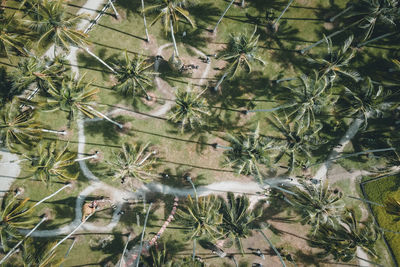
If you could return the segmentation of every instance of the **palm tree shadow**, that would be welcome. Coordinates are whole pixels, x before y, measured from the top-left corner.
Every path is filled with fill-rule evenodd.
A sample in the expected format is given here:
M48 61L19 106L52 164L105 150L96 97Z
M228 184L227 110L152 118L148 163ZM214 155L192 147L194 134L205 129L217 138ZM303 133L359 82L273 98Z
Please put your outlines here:
M214 24L216 21L216 17L220 15L221 11L212 4L208 3L198 3L189 7L188 6L188 10L190 14L190 15L194 17L196 21L196 24L202 26L207 27L211 24Z
M107 81L109 80L109 74L111 74L110 70L106 68L106 67L93 57L85 53L78 53L77 57L78 61L78 67L81 68L96 71L101 73L103 79ZM98 57L104 59L107 50L104 48L100 48L98 53L97 54Z
M115 2L116 7L119 7L125 10L126 12L127 17L137 15L137 14L141 15L141 2L139 1L124 0L120 0ZM150 5L154 3L154 1L152 0L146 0L145 3L146 6L145 7Z
M161 182L166 185L173 186L177 188L186 188L190 190L192 189L192 187L190 183L186 180L185 176L190 176L194 185L195 184L196 188L197 186L206 185L205 180L205 176L201 174L197 175L194 171L193 173L194 168L182 166L179 166L173 169L170 168L164 169L161 175L160 182Z
M101 134L105 141L108 142L114 143L118 143L121 137L119 132L118 131L116 126L105 120L100 120L102 121L96 121L92 122L90 121L86 123L85 128L86 134L90 134L88 135L93 136L100 134Z

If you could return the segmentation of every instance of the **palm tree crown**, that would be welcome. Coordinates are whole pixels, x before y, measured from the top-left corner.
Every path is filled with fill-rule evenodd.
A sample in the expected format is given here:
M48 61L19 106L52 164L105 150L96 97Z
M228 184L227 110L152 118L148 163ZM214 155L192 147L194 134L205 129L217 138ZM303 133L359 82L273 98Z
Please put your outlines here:
M327 45L327 52L326 56L322 57L314 58L310 56L306 59L318 68L321 76L328 76L330 82L333 82L336 78L338 74L346 76L351 78L356 81L361 80L359 73L355 71L350 70L348 66L350 62L355 56L355 49L350 47L353 40L353 35L351 35L344 43L342 47L335 51L333 47L331 39L325 37L325 41Z
M25 21L30 28L39 33L40 37L38 41L38 45L42 45L46 41L52 40L56 47L60 47L68 51L70 45L77 46L82 46L89 43L85 40L86 36L83 32L73 29L77 24L85 15L74 16L76 15L67 15L65 6L63 0L43 0L33 6L30 17L31 19Z
M320 185L315 185L301 181L301 187L297 187L291 191L295 194L286 194L289 201L300 215L303 223L309 223L312 227L312 233L315 234L321 225L325 225L328 224L332 226L336 225L340 220L340 215L344 206L342 199L342 193L336 190L332 190L326 182Z
M218 230L218 225L222 224L222 214L219 213L219 211L221 204L215 196L211 195L193 200L189 194L187 200L184 206L179 206L182 208L177 210L177 215L179 219L178 222L188 228L188 233L190 233L190 238L191 240L199 238L201 236L205 235L214 239L219 237L223 234Z
M261 181L261 176L260 165L266 166L269 164L269 160L271 152L272 145L270 139L260 136L260 129L258 124L256 128L253 132L245 134L246 133L239 133L235 135L228 134L226 138L230 143L231 149L227 149L224 153L225 157L225 161L224 164L232 167L237 173L247 175L255 175Z
M116 76L118 80L118 84L113 87L124 94L130 93L135 96L138 86L147 97L148 97L146 89L147 86L151 86L152 82L152 76L156 74L156 73L149 70L153 65L155 63L150 63L140 56L136 56L132 59L129 59L127 52L125 52L125 60L124 64L114 65L117 73Z
M10 59L10 51L15 50L22 54L26 54L23 49L24 45L23 44L23 40L17 32L21 29L17 29L16 25L18 25L17 21L15 20L13 16L6 17L4 14L0 14L0 54L5 54L8 59Z
M264 61L256 55L258 49L257 42L258 44L259 35L256 35L257 28L255 28L252 34L249 36L246 34L240 33L236 35L231 34L229 42L227 48L217 56L220 58L229 62L229 67L228 65L227 71L230 77L234 77L240 68L246 69L250 73L252 69L252 63L258 62L265 65Z
M350 261L356 257L357 253L357 247L359 247L372 256L376 258L377 254L374 248L375 243L380 236L373 223L369 222L358 222L355 217L354 211L350 210L346 212L346 214L341 223L334 226L330 225L324 225L319 228L316 234L309 243L313 247L323 248L324 252L319 253L319 257L325 257L331 254L336 261L339 260L346 262Z
M195 129L204 124L205 117L210 115L210 114L206 99L202 96L205 91L199 92L190 88L185 89L187 90L178 89L175 94L176 95L175 106L171 110L171 114L169 118L172 122L179 123L181 124L181 132L184 132L185 127L191 129Z
M33 110L29 108L22 111L19 110L19 105L18 101L13 100L12 102L6 104L0 111L0 139L9 149L13 149L14 144L21 144L24 146L28 147L33 140L39 140L41 132L39 128L40 124L36 122Z
M31 163L30 171L33 172L34 177L46 183L51 181L56 178L62 181L68 181L77 179L79 173L71 174L68 169L68 167L72 166L76 157L76 153L70 152L68 149L68 144L62 147L59 146L57 142L40 142L37 147L36 153L32 156L26 156Z
M149 148L150 142L144 145L138 144L134 145L126 143L124 143L121 150L114 154L111 160L106 162L109 164L111 172L114 174L114 178L124 180L128 178L132 178L137 179L143 181L147 181L147 179L154 176L154 170L158 163L158 159L156 156L156 151Z

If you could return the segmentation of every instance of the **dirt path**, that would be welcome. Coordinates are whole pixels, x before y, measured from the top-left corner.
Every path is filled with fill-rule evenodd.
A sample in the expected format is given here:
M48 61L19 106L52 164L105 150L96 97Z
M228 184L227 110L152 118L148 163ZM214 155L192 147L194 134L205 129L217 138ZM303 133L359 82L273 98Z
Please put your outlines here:
M20 172L20 167L18 163L19 159L19 157L15 154L9 152L5 150L0 150L0 180L1 178L0 185L0 198L4 196L6 192L8 192L11 186L15 179L19 176Z

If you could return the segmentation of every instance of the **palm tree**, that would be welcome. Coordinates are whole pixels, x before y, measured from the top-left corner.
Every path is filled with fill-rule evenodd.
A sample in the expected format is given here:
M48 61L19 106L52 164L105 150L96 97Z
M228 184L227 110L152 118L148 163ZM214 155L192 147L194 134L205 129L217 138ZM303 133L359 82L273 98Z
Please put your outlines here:
M65 76L60 85L51 83L48 92L52 96L46 99L44 103L37 103L35 104L49 110L60 110L68 113L68 120L72 121L78 112L81 112L89 118L98 117L103 118L116 125L120 128L124 128L122 125L112 120L102 113L92 107L96 104L92 101L95 97L99 90L96 88L90 89L92 83L85 83L83 80L85 75L81 75L83 76L77 80L72 77Z
M280 106L267 110L250 110L247 112L268 112L280 110L288 110L289 114L287 115L290 120L298 123L300 127L306 129L316 124L316 120L315 116L323 111L328 104L331 104L335 101L326 94L328 86L328 79L326 76L318 77L318 73L316 71L313 79L305 75L300 76L297 80L301 82L296 86L288 86L287 88L290 92L287 96L286 103Z
M225 72L216 85L214 89L217 91L220 85L226 77L233 78L237 72L240 68L245 69L250 73L252 69L252 64L255 62L262 63L260 64L265 65L264 61L256 55L258 49L257 42L258 44L259 35L255 35L257 28L256 26L253 32L250 36L242 33L235 35L231 34L229 42L227 48L218 55L218 58L225 60L229 62L229 64L225 71Z
M339 260L345 262L350 261L356 257L356 251L358 247L365 251L367 253L377 259L377 253L374 248L374 246L379 237L379 233L375 228L374 224L370 222L360 222L356 220L354 212L355 211L349 210L345 213L342 223L334 225L336 226L326 225L320 226L317 232L309 242L310 246L319 248L325 250L317 255L321 257L332 255L335 261Z
M125 179L132 178L137 179L144 182L148 181L149 178L154 177L154 170L158 163L158 159L156 156L157 151L149 148L150 142L144 145L138 144L134 145L126 143L122 144L122 150L113 153L113 156L110 161L107 161L111 172L113 173L114 179L121 179L121 183L125 181Z
M398 8L396 7L397 3L396 1L386 0L360 0L355 3L353 8L349 9L349 7L345 10L352 11L346 17L353 19L349 23L348 21L347 26L341 28L340 30L336 31L311 45L299 51L303 54L314 47L324 42L325 38L331 38L342 33L347 30L357 25L361 28L365 30L364 41L370 38L373 32L375 27L378 22L382 22L384 24L396 25L395 21L398 16L397 13Z
M177 211L178 223L181 224L187 228L186 232L190 234L190 240L195 240L203 236L209 237L213 239L217 239L223 235L217 227L223 222L223 217L219 211L221 206L221 202L213 195L210 195L193 200L191 196L188 195L186 203Z
M300 180L301 187L296 187L290 191L294 194L287 194L286 196L288 201L300 216L303 224L306 223L311 225L312 229L312 235L315 235L321 225L326 225L335 226L340 220L341 213L344 206L342 199L343 194L339 191L330 189L328 182L319 185L315 185Z
M248 197L244 195L235 197L232 192L228 192L227 197L227 201L221 200L222 204L221 208L221 212L223 215L223 221L220 226L226 234L234 239L236 245L243 255L244 252L242 243L242 239L246 238L252 234L252 230L255 228L255 224L262 214L262 210L250 210L250 203Z
M64 182L74 180L79 176L79 172L72 174L69 170L70 166L74 165L76 156L77 154L68 150L68 143L62 147L56 142L43 142L43 141L38 144L36 152L31 156L25 156L31 163L30 170L35 178L47 184L55 179L58 179Z
M41 133L40 124L36 122L33 110L28 108L23 111L20 111L18 101L14 100L11 102L6 104L0 111L0 139L10 150L14 150L14 144L20 144L28 148L32 141L40 139Z
M38 242L32 238L29 238L24 241L22 252L22 260L25 267L43 267L60 266L64 259L57 259L56 251L49 251L55 244L55 242L42 241Z
M199 92L188 87L186 90L180 89L176 90L175 95L176 96L175 105L171 110L171 114L168 119L175 123L179 123L181 126L181 132L183 133L184 129L187 128L191 130L198 128L204 124L204 118L210 115L209 107L208 107L206 99L202 96L206 89L201 92Z
M150 6L144 9L143 12L153 11L156 10L160 12L156 17L151 23L151 26L155 24L158 20L163 19L164 30L166 34L170 31L174 46L175 55L179 58L179 53L177 47L175 39L174 32L178 27L178 23L180 19L183 19L190 23L193 28L195 27L195 23L191 18L188 11L181 7L183 3L184 5L184 1L178 0L162 0L161 4Z
M346 101L349 105L342 111L346 112L347 111L350 115L354 115L363 119L363 125L362 129L366 129L368 122L368 118L373 117L377 117L383 114L384 111L388 109L388 106L385 104L386 100L390 99L391 95L390 91L385 91L382 85L375 85L371 78L367 77L363 81L359 83L354 85L351 89L346 87L345 88L345 94L342 96Z
M130 94L135 95L138 87L145 95L147 99L150 99L149 95L147 94L146 87L151 86L153 76L157 73L150 71L154 63L149 62L143 57L139 55L134 57L133 59L129 59L127 52L125 52L125 62L122 64L114 65L115 69L117 73L116 76L118 80L118 84L113 87L125 95Z
M15 50L22 54L22 55L26 55L26 53L23 48L24 48L24 40L18 32L22 30L17 27L18 24L14 17L14 15L7 17L3 14L0 14L0 54L5 54L10 61L10 51Z
M385 211L389 214L394 215L396 216L395 221L399 221L400 219L400 201L393 197L389 197L385 200L384 205Z
M0 240L4 251L8 251L8 246L9 240L15 238L19 238L21 233L16 229L29 229L35 220L36 219L29 218L33 210L29 204L28 205L29 198L25 198L24 200L17 200L16 195L8 196L2 201L1 211L0 234Z
M28 58L19 61L16 70L11 73L12 83L13 90L21 91L33 85L41 90L47 91L49 86L49 82L60 77L66 70L64 63L64 59L58 57L51 61L49 58L42 59L37 57L32 56Z
M312 158L311 151L316 149L323 143L318 136L319 131L322 129L322 125L318 123L304 130L298 122L289 122L286 116L286 121L284 124L278 116L273 116L274 119L267 119L271 126L279 132L281 136L279 137L273 137L273 147L280 152L275 159L275 163L279 162L285 154L289 157L289 172L293 170L297 166L307 166L309 163L309 159Z
M332 42L330 38L325 39L327 46L327 54L323 57L319 57L315 59L310 56L306 59L318 68L321 76L328 76L330 81L333 82L336 78L338 74L346 76L353 79L354 81L358 81L361 79L359 74L355 71L349 70L348 66L350 62L355 55L355 49L350 47L353 40L353 35L346 39L342 47L336 51L333 50Z
M259 124L253 132L247 133L239 133L235 135L229 134L225 138L230 142L230 146L224 153L225 158L224 165L231 166L238 174L249 175L255 175L260 182L262 182L262 178L260 169L260 165L265 166L269 166L269 159L272 153L271 149L272 147L271 140L267 138L260 136L259 130Z
M273 31L277 31L277 26L279 22L279 21L282 17L293 2L295 0L289 0L288 4L287 5L278 17L271 26L271 28Z
M40 36L37 45L43 45L47 41L52 41L54 44L54 57L58 46L64 50L69 50L70 45L79 47L89 44L86 40L87 35L82 32L82 31L74 29L77 24L85 15L81 15L77 16L66 13L66 8L63 0L44 0L34 5L30 13L30 19L25 21L28 27L37 32Z
M144 24L146 37L146 42L149 42L150 41L148 32L146 19L144 9L145 9L144 4L144 0L141 0L142 11Z

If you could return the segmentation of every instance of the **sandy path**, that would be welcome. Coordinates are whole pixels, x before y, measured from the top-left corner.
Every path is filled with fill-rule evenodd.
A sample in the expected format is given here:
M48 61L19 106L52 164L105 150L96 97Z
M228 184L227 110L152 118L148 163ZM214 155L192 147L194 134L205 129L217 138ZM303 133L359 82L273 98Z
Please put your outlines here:
M0 158L1 156L0 163L0 197L4 197L5 193L9 191L10 187L16 178L17 177L19 176L20 172L19 159L17 155L9 152L5 150L0 150Z

